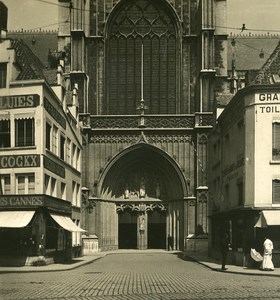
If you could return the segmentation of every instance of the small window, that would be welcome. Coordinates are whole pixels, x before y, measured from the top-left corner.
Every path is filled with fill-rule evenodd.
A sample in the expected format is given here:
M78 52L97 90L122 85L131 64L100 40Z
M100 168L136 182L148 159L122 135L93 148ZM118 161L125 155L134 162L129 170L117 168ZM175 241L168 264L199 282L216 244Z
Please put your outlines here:
M46 149L51 150L51 125L47 123L46 124L46 147L45 145Z
M46 174L45 175L45 193L49 195L50 195L50 176Z
M57 189L56 180L55 178L51 178L51 196L56 197L57 195Z
M12 146L11 145L11 139L10 124L10 120L0 120L0 148L4 148Z
M273 160L280 160L280 123L275 123L277 122L273 123L273 127L272 142L272 156Z
M0 88L6 88L7 86L7 63L0 63Z
M35 137L34 124L34 120L33 118L31 119L17 119L15 122L16 142L16 147L27 146L34 146L35 144Z
M76 148L77 148L75 144L73 142L72 147L72 155L71 157L72 163L71 163L74 168L76 168L77 163L76 158Z
M274 181L273 179L272 186L272 203L275 204L280 204L280 181L279 179L275 179Z

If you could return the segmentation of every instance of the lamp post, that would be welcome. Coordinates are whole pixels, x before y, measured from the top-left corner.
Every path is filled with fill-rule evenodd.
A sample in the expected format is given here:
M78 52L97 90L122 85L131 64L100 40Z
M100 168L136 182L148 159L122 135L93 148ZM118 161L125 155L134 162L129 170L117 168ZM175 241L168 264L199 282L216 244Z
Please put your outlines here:
M85 226L87 233L88 236L89 234L89 214L91 214L93 213L93 209L96 207L96 203L93 199L89 197L89 189L86 187L82 187L82 198L83 212L86 212L85 217Z

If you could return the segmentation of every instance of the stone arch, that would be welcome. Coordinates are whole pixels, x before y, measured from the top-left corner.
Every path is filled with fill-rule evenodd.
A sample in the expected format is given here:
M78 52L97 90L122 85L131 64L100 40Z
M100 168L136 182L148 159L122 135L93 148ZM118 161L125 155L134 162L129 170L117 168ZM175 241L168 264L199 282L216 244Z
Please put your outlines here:
M182 200L183 198L188 196L186 179L180 167L174 159L169 154L154 146L142 142L127 148L112 158L105 167L99 179L98 192L98 197L106 199L125 199L124 194L125 186L127 183L132 198L140 198L139 192L142 176L145 182L145 198L152 198L167 201ZM158 182L160 185L160 192L156 191L156 186Z

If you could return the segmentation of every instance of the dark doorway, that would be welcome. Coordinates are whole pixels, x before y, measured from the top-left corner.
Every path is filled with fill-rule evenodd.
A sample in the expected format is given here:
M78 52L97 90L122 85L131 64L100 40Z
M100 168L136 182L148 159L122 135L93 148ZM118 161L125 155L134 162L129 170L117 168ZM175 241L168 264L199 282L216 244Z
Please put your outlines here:
M153 211L155 212L150 213L148 217L148 248L151 249L166 249L166 214L161 212Z
M119 219L118 236L119 249L137 249L137 217L135 214L128 212L124 212L119 215Z

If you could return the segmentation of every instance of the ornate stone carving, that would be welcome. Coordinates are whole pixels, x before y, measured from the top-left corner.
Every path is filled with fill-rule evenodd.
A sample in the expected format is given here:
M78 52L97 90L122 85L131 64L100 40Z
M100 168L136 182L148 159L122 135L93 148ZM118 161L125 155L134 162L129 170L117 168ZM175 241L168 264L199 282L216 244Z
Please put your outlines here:
M117 143L125 143L134 144L138 142L139 138L139 136L137 135L109 135L103 134L105 135L94 135L90 137L90 143L110 143L108 144Z
M166 211L166 208L164 204L160 203L151 203L153 204L139 203L135 204L131 203L121 203L123 204L118 204L116 207L116 211L119 212L124 212L125 210L129 210L134 212L138 212L141 213L146 211L147 212L157 210L157 209L161 211Z

